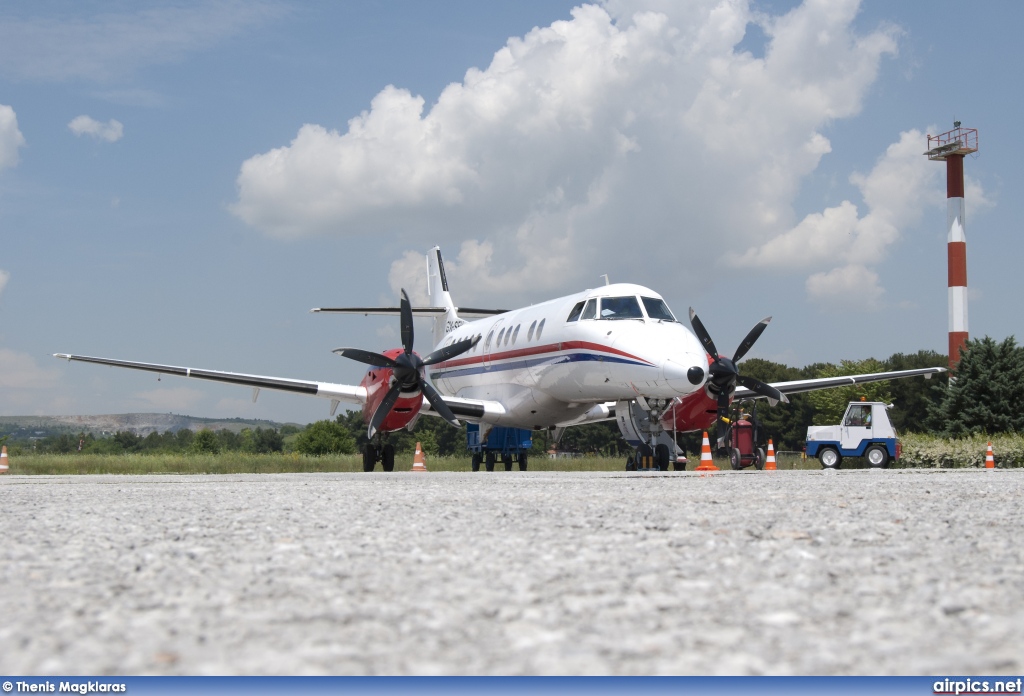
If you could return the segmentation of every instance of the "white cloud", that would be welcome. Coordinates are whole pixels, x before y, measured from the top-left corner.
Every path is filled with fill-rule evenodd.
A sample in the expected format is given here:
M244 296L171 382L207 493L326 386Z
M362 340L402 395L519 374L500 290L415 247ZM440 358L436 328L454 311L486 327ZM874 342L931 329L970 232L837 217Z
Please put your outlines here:
M0 269L0 293L1 295L5 287L9 280L10 276L9 272L4 270Z
M104 140L113 143L123 138L123 124L116 120L112 119L105 123L100 122L86 115L80 115L69 122L68 127L76 136L89 135L96 139Z
M858 2L810 0L782 16L757 15L744 0L693 0L687 3L618 2L574 8L572 18L509 40L485 70L470 69L462 82L449 85L434 104L389 85L342 131L307 123L290 144L253 157L242 164L234 213L268 235L287 238L315 234L403 233L417 249L437 243L460 249L448 268L452 281L473 286L478 296L518 287L537 293L592 280L599 272L635 278L671 273L690 288L707 280L726 249L749 249L794 227L793 203L801 182L832 148L822 131L835 120L856 115L885 55L896 54L897 29L883 27L863 35L853 29ZM764 59L736 49L750 24L756 22L768 38ZM873 221L864 239L884 248L891 231ZM391 270L402 278L415 267L403 256ZM881 191L871 191L879 206L890 205Z
M901 134L899 141L889 146L868 175L854 173L849 180L860 190L868 211L862 218L856 205L847 200L820 213L809 214L793 228L734 259L735 264L742 267L775 267L781 265L809 268L845 262L862 264L876 262L884 258L889 247L899 238L901 228L917 222L926 208L943 200L940 185L942 168L922 156L927 140L920 130L911 130Z
M861 216L856 205L847 200L820 213L809 214L796 226L761 245L733 258L733 263L739 267L766 268L778 267L811 269L833 266L833 270L812 275L806 285L809 296L820 304L830 298L844 307L845 290L856 282L859 286L870 285L876 289L868 292L873 301L857 305L863 309L881 309L882 290L878 275L868 270L866 266L885 260L891 246L899 240L907 227L917 224L926 208L943 205L945 196L943 185L944 168L922 156L927 144L926 135L915 129L901 133L899 140L889 146L868 175L853 173L849 179L861 192L868 213ZM982 210L992 205L979 183L969 179L967 186L972 208Z
M809 297L817 303L829 309L868 312L881 308L884 291L879 282L879 277L877 273L861 265L852 264L826 272L814 274L807 279L806 286Z
M19 162L18 149L25 145L25 140L18 127L16 114L12 107L0 104L0 170L6 167L13 167Z
M54 368L48 369L40 368L30 355L5 348L0 348L0 389L23 390L27 389L38 390L51 388L56 385L58 371Z
M145 66L178 62L189 53L205 49L248 28L281 15L285 11L278 3L236 0L217 0L190 6L147 7L131 12L88 13L88 8L66 8L48 13L44 7L31 18L23 19L11 11L0 17L0 73L16 79L51 80L83 79L105 81L128 75Z

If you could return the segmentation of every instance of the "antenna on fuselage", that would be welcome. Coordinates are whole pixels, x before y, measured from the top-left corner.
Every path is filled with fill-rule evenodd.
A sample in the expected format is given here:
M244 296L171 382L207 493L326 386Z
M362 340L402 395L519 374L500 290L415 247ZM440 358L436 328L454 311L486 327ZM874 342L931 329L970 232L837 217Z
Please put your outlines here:
M610 285L609 277L607 273L602 275L598 277L604 278L606 286Z

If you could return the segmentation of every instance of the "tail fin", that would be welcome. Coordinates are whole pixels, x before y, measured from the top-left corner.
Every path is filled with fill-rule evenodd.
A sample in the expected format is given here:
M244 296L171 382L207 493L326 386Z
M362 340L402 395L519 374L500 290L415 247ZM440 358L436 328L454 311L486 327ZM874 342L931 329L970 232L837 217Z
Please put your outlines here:
M429 297L429 304L434 307L444 307L448 311L443 315L439 315L434 318L433 337L435 346L442 342L447 334L465 322L459 318L454 304L449 293L440 248L435 246L427 253L427 290Z

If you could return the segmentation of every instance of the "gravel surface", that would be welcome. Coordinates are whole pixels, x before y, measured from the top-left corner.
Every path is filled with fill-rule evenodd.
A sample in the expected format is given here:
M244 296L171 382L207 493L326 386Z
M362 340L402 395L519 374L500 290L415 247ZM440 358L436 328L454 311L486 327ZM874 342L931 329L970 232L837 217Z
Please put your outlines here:
M11 674L998 674L1018 676L1024 669L1023 470L833 471L638 474L566 473L291 474L287 475L4 477L0 480L0 672Z

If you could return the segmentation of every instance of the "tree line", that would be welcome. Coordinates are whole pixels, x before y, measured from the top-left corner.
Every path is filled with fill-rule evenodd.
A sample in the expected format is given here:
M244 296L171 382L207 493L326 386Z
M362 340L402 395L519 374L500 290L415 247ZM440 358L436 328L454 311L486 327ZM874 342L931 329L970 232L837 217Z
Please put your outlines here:
M797 450L802 447L808 425L838 423L850 401L863 399L895 404L889 415L897 430L955 438L984 434L1024 432L1024 412L1014 407L1024 401L1024 351L1012 336L999 343L988 337L970 340L962 354L954 380L950 382L948 374L935 375L932 379L910 378L791 395L789 404L770 405L764 399L733 405L755 413L766 437L772 437L778 450ZM99 438L87 433L54 435L35 442L35 451L62 453L84 452L102 454L141 453L294 452L310 455L359 453L367 442L366 427L361 409L301 427L243 429L239 434L228 430L152 433L144 437L126 431ZM819 363L800 368L755 358L740 363L740 373L767 382L775 382L864 373L946 366L947 357L932 350L909 354L897 353L884 360L843 361L839 364ZM413 430L389 434L389 440L401 454L414 451L417 441L430 455L460 455L466 453L466 427L455 429L437 417L420 417ZM557 445L560 450L622 457L630 450L612 421L567 428ZM533 453L542 454L555 444L551 431L533 432ZM700 451L700 434L679 436L689 452Z

